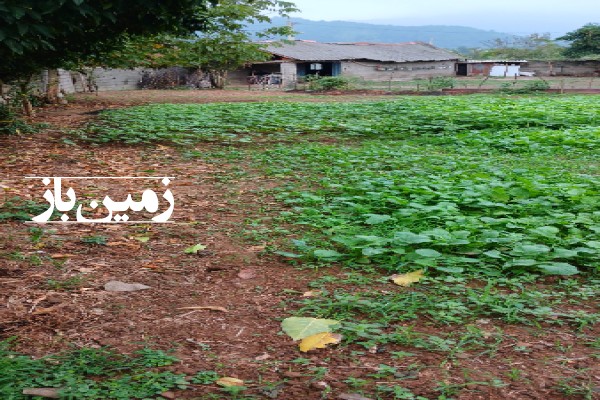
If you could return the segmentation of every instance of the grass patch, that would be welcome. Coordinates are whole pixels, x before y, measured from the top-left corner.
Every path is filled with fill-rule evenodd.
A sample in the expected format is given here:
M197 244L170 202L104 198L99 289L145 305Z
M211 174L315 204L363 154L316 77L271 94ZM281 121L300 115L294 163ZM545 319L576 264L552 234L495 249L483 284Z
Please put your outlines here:
M60 388L59 395L63 398L88 399L120 399L149 398L174 388L184 389L188 383L183 376L159 368L173 364L178 359L161 351L147 348L140 350L131 356L120 354L105 348L99 349L84 348L36 359L12 352L8 342L0 342L0 398L8 400L28 399L32 397L21 394L24 388Z

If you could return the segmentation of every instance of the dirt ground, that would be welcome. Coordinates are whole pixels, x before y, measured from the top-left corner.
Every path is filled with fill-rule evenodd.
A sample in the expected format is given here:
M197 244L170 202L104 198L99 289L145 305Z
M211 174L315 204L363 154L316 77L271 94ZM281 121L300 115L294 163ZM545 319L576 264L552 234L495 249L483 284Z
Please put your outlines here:
M256 216L264 202L254 191L274 182L264 181L243 182L232 179L225 188L220 180L227 172L200 159L186 160L178 149L165 146L75 145L63 142L64 129L75 128L93 118L100 109L159 102L315 101L316 96L275 92L221 91L139 91L77 95L69 106L40 109L35 120L52 126L36 136L0 136L0 204L16 196L42 202L43 184L37 180L23 179L28 176L174 176L171 186L177 202L171 225L44 225L44 233L38 238L34 225L14 221L0 222L0 339L18 336L17 350L37 357L74 346L112 346L126 353L147 344L164 349L173 349L181 361L173 370L191 375L200 370L218 370L220 375L252 381L249 394L287 400L334 399L344 393L355 393L344 381L350 377L363 377L376 371L379 364L390 362L389 354L365 352L357 357L358 346L336 346L307 355L298 351L297 344L280 332L280 320L291 315L284 302L309 290L308 283L323 273L296 269L264 251L264 244L248 243L240 233L245 220ZM588 370L591 377L600 380L600 372L572 330L555 328L544 333L522 326L504 326L513 341L492 358L465 358L443 364L444 355L424 350L418 354L419 362L425 365L413 379L400 382L420 395L437 398L433 383L462 384L466 371L476 378L508 371L516 366L528 372L528 378L499 388L475 383L464 386L455 399L572 399L553 389L559 377L570 371ZM151 287L146 291L119 293L104 291L104 284L112 280L141 283ZM214 386L196 386L176 394L177 399L199 399L209 393L219 393ZM260 390L257 382L282 382L277 396ZM91 193L114 189L108 184L95 182L95 186L86 186ZM195 254L185 254L185 249L200 242L207 248ZM571 349L562 355L553 347L557 339ZM315 377L309 368L328 367L326 376ZM329 97L333 100L364 100L365 95ZM514 342L532 350L518 355L513 352ZM63 187L76 187L83 183L65 179ZM551 365L546 360L563 357L563 365ZM201 306L222 307L218 310L185 308ZM308 365L293 362L302 357L310 360ZM386 352L405 350L400 346L391 346ZM97 237L105 237L105 244L93 242ZM342 271L328 270L327 275ZM438 327L442 332L452 327Z

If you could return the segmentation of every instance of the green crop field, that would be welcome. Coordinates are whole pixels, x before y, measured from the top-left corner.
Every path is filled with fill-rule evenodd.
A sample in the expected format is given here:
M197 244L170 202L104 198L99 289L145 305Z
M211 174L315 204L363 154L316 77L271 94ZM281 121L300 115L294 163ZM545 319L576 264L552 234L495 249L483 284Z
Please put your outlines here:
M596 97L504 97L472 96L468 97L403 97L383 102L337 103L278 103L183 105L153 105L108 112L87 132L92 141L159 142L186 144L205 141L230 145L229 156L220 151L215 157L238 157L248 166L280 181L279 187L268 192L281 202L275 223L291 227L292 240L278 242L275 252L291 261L319 267L338 263L348 268L348 274L361 282L384 281L388 275L423 269L430 282L408 295L365 293L358 296L343 288L322 298L303 301L302 312L310 311L314 315L350 320L367 315L386 326L398 320L415 319L422 313L441 323L462 323L484 315L530 324L546 321L553 323L573 322L583 327L599 317L576 309L561 313L554 309L570 291L534 291L521 284L545 275L588 277L586 282L597 290L600 253L600 100ZM486 287L447 286L446 282L465 282L471 279L484 280ZM509 296L498 290L499 285L511 288ZM561 284L574 285L576 280L565 279Z
M452 399L476 387L510 392L512 384L538 391L543 370L554 377L545 389L558 398L591 399L598 390L588 358L598 358L597 322L600 316L596 301L600 286L600 96L532 96L396 97L386 101L302 103L296 102L197 104L158 104L107 111L73 136L93 147L107 143L150 151L158 144L176 147L179 161L218 164L214 185L249 217L236 234L247 243L264 249L264 256L289 264L290 278L311 276L308 293L287 291L279 314L281 318L293 316L339 320L336 331L343 335L342 345L330 354L359 369L368 357L376 358L376 372L345 376L344 389L375 399ZM327 357L320 365L301 354L289 364L271 359L287 368L306 366L305 377L317 383L330 373ZM168 376L165 388L176 387L177 381ZM400 283L407 272L411 278L411 286ZM417 381L430 372L436 379ZM569 359L584 360L579 369Z

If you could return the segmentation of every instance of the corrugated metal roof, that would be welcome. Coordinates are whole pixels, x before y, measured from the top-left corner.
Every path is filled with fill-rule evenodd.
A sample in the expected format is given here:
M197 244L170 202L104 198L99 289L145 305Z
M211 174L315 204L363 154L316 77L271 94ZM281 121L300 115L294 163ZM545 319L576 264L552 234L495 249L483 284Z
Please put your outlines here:
M274 55L299 61L325 61L348 60L370 60L382 62L401 62L458 60L462 59L460 55L422 42L412 42L391 44L379 43L323 43L298 40L292 43L285 43L280 45L272 43L268 45L266 50Z

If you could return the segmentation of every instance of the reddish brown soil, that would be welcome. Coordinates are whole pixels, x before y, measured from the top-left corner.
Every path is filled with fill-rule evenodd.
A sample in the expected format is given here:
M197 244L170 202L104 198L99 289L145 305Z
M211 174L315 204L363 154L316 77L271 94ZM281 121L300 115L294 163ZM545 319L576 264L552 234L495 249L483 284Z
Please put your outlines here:
M147 91L102 93L98 96L81 96L73 106L41 110L36 120L52 123L53 127L37 135L0 137L0 205L13 196L41 201L42 185L36 181L22 179L27 176L143 176L149 173L176 177L172 185L177 203L172 225L47 225L45 234L36 244L29 231L32 225L13 221L0 224L0 339L17 336L17 350L38 356L76 346L111 346L128 353L145 343L164 349L174 349L181 362L173 370L191 375L200 370L217 370L221 376L232 376L252 382L248 394L268 398L258 382L282 382L278 400L336 399L342 393L357 393L343 381L351 377L368 379L389 385L401 385L420 395L437 399L436 385L459 385L455 399L551 399L584 398L577 394L569 396L555 388L563 378L573 378L573 385L600 380L599 366L575 331L567 326L541 329L481 321L483 329L502 327L507 338L494 357L468 353L449 361L440 353L390 346L374 354L359 346L336 346L304 355L290 338L280 333L280 320L292 314L283 303L309 290L308 282L323 274L343 274L335 270L316 272L297 270L278 259L263 253L265 243L247 242L241 236L244 219L260 216L258 208L266 202L253 191L271 183L264 181L219 183L225 172L199 159L185 160L177 149L163 146L153 147L67 145L62 142L61 128L76 126L93 117L90 110L151 102L267 101L290 99L290 94L254 92L219 92ZM128 293L104 292L103 285L110 280L144 283L150 290ZM368 378L380 364L393 365L406 376L402 380ZM175 394L179 399L199 398L208 393L220 393L216 386L198 386ZM444 333L461 327L435 327L425 319L417 323L419 331ZM106 246L83 243L81 237L107 236ZM185 254L184 249L197 243L207 244L207 249L196 255ZM392 351L410 351L418 355L398 360L389 356ZM195 306L223 306L228 312L184 309ZM496 388L485 384L492 377L500 377L507 385ZM76 284L63 289L47 281L66 282L76 277ZM522 371L522 378L512 380L506 376L513 368ZM314 377L313 367L326 367L328 372L323 377ZM98 193L111 189L109 184L97 184ZM9 256L17 251L26 256L24 261ZM302 357L310 360L308 365L291 362ZM151 237L147 244L136 240L135 236ZM421 366L412 373L408 366L416 362ZM33 255L41 259L41 266L31 260ZM332 390L328 394L319 382L323 382ZM568 350L557 349L557 340ZM515 344L527 351L515 352ZM64 184L77 187L74 180ZM310 96L296 95L300 100Z

